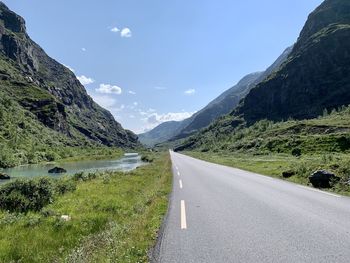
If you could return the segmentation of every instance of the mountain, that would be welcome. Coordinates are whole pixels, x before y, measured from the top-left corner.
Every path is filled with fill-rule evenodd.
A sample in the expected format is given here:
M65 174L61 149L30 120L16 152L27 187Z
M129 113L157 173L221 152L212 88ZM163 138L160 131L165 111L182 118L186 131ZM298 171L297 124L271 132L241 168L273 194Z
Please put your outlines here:
M182 121L168 121L170 122L165 122L159 125L150 131L139 135L139 139L141 143L148 146L152 146L158 143L163 142L164 142L175 136L182 125Z
M243 104L237 110L237 115L242 115L248 123L253 123L258 120L263 119L279 120L289 118L303 119L316 117L322 113L325 108L329 110L350 103L350 0L325 0L316 10L311 13L287 62L274 74L254 88L245 99Z
M72 72L67 68L48 56L41 47L31 40L27 33L24 19L7 8L5 4L0 1L0 119L10 122L8 126L2 122L0 129L0 144L3 148L7 146L11 150L20 145L13 146L10 137L14 130L19 137L26 133L28 141L31 137L35 141L34 146L43 144L40 140L48 139L47 143L54 145L58 143L74 146L101 145L131 148L138 146L138 139L136 135L129 131L123 129L121 125L115 121L112 115L94 102ZM40 138L40 134L47 135L47 138ZM30 127L24 127L24 122ZM39 136L38 141L35 136ZM35 132L39 133L34 136Z
M2 3L0 3L0 45L1 61L3 65L8 65L13 71L8 70L3 66L1 71L2 79L2 89L6 90L12 96L25 108L34 113L37 117L45 126L65 134L70 137L74 131L78 132L90 139L106 145L113 146L132 147L136 145L137 141L137 137L129 131L124 130L119 123L117 123L109 112L102 108L94 102L72 72L62 65L50 57L34 42L30 38L27 34L24 20L19 16L10 10ZM22 78L17 78L16 73L22 76ZM37 95L32 91L37 91Z
M249 74L244 77L234 86L223 93L202 109L189 118L177 124L175 129L173 122L166 122L161 124L149 132L139 135L139 138L142 143L150 146L170 140L177 140L185 138L195 133L201 129L209 125L213 121L219 117L229 113L237 107L241 99L245 97L249 91L273 72L279 68L282 63L286 60L292 49L292 47L288 47L277 59L273 64L264 71Z
M250 91L234 112L216 121L209 127L186 142L179 149L195 148L209 143L208 138L220 136L224 134L230 135L236 127L245 125L249 126L260 120L265 119L276 121L285 120L289 118L302 119L310 119L319 116L325 109L330 110L350 103L350 0L325 0L316 10L310 14L306 23L297 41L287 59L278 69L257 85Z

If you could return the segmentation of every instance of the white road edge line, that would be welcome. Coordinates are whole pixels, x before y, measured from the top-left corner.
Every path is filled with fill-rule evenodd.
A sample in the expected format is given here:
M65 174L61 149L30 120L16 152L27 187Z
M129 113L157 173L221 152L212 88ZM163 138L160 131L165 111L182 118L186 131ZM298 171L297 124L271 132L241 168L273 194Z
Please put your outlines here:
M179 180L179 185L181 190L183 188L182 181L183 180Z
M323 191L316 189L315 189L308 187L300 185L297 186L311 191L322 193L330 196L331 196L339 198L343 197L342 196L335 194Z
M178 170L177 175L180 176L180 172Z
M183 200L181 200L181 229L184 230L182 229L187 229L186 214L185 205L185 201Z

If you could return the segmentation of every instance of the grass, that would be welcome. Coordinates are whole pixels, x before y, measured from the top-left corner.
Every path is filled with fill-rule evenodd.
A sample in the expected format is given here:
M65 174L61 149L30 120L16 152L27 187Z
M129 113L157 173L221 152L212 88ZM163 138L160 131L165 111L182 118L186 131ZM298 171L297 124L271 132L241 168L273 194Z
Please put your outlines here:
M347 154L342 154L338 153L317 155L312 155L296 157L286 154L280 154L258 155L238 153L218 153L208 152L186 151L184 153L190 156L207 161L241 169L269 176L304 185L310 185L308 178L312 172L322 169L328 170L341 177L340 182L336 184L330 189L327 190L341 194L350 196L350 185L347 183L350 179L350 156ZM283 178L282 173L286 171L292 171L296 174L288 178Z
M171 189L171 162L168 154L159 154L151 164L139 168L129 173L109 172L101 174L90 180L78 182L76 191L69 193L57 198L55 202L45 207L39 212L32 212L25 214L17 214L5 212L0 212L0 262L142 262L148 262L148 252L155 242L162 219L167 210L168 195ZM72 219L67 222L60 219L60 215L69 215Z

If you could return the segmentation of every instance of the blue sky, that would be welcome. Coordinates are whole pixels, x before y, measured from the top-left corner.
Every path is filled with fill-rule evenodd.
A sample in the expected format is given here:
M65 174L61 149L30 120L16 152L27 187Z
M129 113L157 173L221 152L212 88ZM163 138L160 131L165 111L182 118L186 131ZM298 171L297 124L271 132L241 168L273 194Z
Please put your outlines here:
M222 92L234 85L238 80L248 73L264 70L281 54L284 49L295 42L310 12L320 4L322 0L247 0L243 1L221 0L178 0L174 1L156 0L105 0L101 1L71 0L48 1L44 0L4 0L4 4L25 18L29 35L52 57L73 69L95 101L112 112L116 119L125 127L138 133L151 128L164 121L182 119L199 110Z

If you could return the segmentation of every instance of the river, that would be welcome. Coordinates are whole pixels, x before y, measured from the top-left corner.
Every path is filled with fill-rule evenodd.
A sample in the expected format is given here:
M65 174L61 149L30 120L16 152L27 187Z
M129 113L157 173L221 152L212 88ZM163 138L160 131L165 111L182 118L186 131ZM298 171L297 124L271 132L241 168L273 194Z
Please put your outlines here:
M137 154L126 154L124 157L116 159L104 160L88 160L72 162L53 163L47 164L25 165L12 168L4 169L0 170L2 172L9 175L11 179L20 178L29 178L39 176L46 176L57 177L75 174L79 172L90 172L115 171L130 171L144 164L141 160L141 156ZM48 170L57 166L64 168L68 173L56 174L49 174Z

